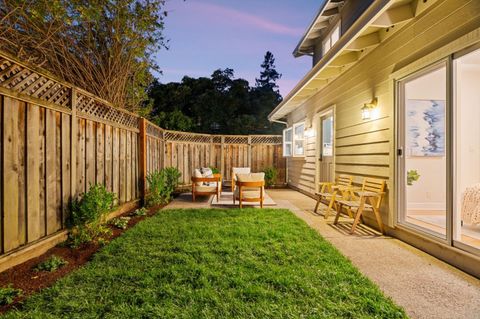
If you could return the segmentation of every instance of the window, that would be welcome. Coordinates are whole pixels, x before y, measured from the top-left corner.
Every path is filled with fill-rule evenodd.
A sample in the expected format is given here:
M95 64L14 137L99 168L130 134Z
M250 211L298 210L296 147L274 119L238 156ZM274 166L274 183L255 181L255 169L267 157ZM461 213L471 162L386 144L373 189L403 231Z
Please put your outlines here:
M334 28L326 37L323 43L323 55L325 55L333 46L339 39L340 37L340 23L338 23Z
M293 127L288 128L283 131L283 156L286 157L295 156L305 156L305 122L301 122L293 125Z
M292 156L292 128L288 128L283 131L283 156L286 157Z
M305 128L305 124L302 122L303 123L298 123L293 126L294 132L294 137L293 141L294 145L294 149L293 156L304 156L305 151L304 150L304 146L305 142L304 137Z

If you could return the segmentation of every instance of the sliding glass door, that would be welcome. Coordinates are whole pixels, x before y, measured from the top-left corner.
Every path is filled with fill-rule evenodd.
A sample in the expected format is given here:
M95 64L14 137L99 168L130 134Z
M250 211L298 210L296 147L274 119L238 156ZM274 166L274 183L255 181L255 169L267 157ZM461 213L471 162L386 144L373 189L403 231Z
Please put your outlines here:
M447 62L442 62L412 75L399 82L399 122L400 126L399 135L399 161L400 217L399 222L423 232L445 239L447 232L447 213L448 209L447 200L447 118Z
M476 252L480 252L480 92L479 88L480 78L480 49L457 54L453 60L454 73L454 103L455 107L454 118L455 135L454 140L455 145L454 149L455 167L454 181L455 189L454 195L453 236L454 244L459 247Z
M430 67L419 71L397 82L398 129L397 133L398 155L397 166L398 223L417 232L434 237L443 242L475 254L480 255L480 90L478 86L480 82L480 46L468 49Z

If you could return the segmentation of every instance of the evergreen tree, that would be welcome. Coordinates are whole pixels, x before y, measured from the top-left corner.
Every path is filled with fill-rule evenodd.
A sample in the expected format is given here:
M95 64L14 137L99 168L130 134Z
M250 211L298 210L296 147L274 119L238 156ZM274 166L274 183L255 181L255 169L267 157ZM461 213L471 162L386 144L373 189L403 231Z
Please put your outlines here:
M259 87L269 89L278 92L278 86L275 82L281 78L282 74L278 73L276 69L275 63L275 59L273 55L270 51L267 51L264 57L264 61L261 65L262 70L260 74L260 78L256 78L256 87L259 88Z

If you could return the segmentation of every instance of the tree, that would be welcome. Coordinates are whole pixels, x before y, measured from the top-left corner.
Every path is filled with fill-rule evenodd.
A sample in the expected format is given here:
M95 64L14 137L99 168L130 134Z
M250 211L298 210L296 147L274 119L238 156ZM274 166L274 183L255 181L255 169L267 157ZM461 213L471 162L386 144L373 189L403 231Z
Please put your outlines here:
M197 79L185 76L180 83L169 83L163 84L155 81L149 89L149 96L152 102L147 106L145 111L150 113L150 120L165 128L170 129L219 134L280 134L282 127L277 123L269 123L267 116L282 99L275 81L280 78L280 74L275 70L274 59L271 53L267 51L260 76L255 87L250 87L249 82L240 78L235 78L233 69L228 68L215 70L209 78L203 77Z
M166 0L98 0L94 1L72 0L0 0L0 49L18 57L23 60L45 68L61 78L105 99L118 106L135 110L146 98L146 88L152 79L150 70L156 67L152 57L153 53L167 44L162 34L166 12L162 10Z
M267 51L264 57L264 61L261 65L262 70L260 74L260 78L256 78L256 88L263 88L272 90L276 90L278 93L278 86L275 82L280 79L282 75L276 71L275 63L275 59L273 55L270 51Z

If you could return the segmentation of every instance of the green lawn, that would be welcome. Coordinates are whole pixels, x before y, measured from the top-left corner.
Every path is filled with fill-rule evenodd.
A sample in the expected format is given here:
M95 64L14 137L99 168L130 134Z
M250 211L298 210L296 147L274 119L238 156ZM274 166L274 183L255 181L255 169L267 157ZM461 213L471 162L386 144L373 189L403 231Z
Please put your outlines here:
M287 210L259 209L227 210L172 210L162 211L155 216L140 223L104 248L83 268L58 281L55 285L29 298L20 311L7 313L7 318L241 318L405 318L405 313L389 299L385 297L373 283L359 273L348 260L313 230Z

